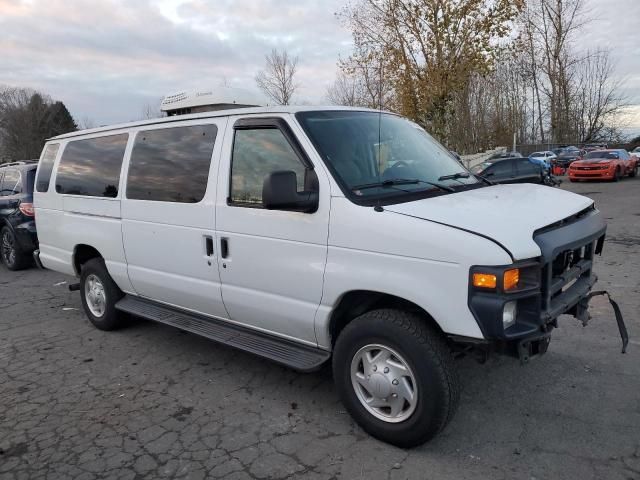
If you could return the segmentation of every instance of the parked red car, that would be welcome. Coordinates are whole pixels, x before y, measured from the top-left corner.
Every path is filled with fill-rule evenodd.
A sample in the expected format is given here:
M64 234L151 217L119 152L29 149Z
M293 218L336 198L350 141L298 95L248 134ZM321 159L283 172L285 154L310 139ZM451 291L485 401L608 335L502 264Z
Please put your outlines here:
M598 150L589 152L580 160L572 162L569 167L569 178L571 182L581 180L598 179L616 181L627 175L631 177L635 177L638 171L638 159L632 156L625 149L609 149L605 150Z

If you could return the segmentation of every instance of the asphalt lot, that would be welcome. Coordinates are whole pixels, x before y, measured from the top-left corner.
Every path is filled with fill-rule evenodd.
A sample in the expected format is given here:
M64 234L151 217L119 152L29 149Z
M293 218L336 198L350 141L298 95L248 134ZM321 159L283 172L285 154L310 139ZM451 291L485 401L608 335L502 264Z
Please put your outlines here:
M600 279L597 287L609 289L621 305L632 340L627 355L620 355L620 340L610 306L601 296L592 301L593 322L586 328L567 316L556 331L547 354L523 367L515 360L496 357L483 366L468 358L459 361L463 387L461 404L453 421L439 437L427 445L407 451L373 440L355 425L336 397L329 370L304 375L169 327L138 320L119 332L105 333L92 328L82 312L78 292L69 293L64 282L72 279L50 271L10 272L0 265L0 479L184 478L435 479L495 478L500 479L640 479L640 182L640 178L616 183L562 184L564 188L591 196L609 220L608 241L596 269Z

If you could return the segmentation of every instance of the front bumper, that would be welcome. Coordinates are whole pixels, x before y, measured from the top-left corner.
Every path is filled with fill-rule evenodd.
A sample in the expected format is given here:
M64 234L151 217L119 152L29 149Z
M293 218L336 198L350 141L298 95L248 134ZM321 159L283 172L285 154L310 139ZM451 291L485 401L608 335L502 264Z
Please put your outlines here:
M598 167L576 167L570 166L568 171L570 179L593 179L610 180L615 177L615 168L606 167L602 168Z
M597 279L592 272L594 255L601 252L607 225L598 211L591 209L533 233L542 253L541 257L533 260L500 267L492 267L498 276L507 269L520 268L524 278L519 288L511 292L506 292L498 288L494 291L480 291L471 287L469 291L469 308L474 315L490 349L527 361L532 356L545 352L549 344L551 332L557 325L559 315L568 314L581 318L584 303ZM516 301L518 310L515 323L507 328L503 327L503 311L506 303ZM473 267L471 274L478 268L486 271L488 267Z

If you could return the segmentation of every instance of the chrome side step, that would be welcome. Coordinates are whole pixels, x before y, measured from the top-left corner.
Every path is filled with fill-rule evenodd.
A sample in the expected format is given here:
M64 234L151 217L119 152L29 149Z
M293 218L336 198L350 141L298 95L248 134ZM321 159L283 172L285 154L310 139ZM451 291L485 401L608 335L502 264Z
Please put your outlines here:
M148 300L127 295L116 304L116 309L134 315L169 325L245 351L258 355L299 371L308 372L319 369L330 357L330 352L312 347L219 320L201 316L162 305Z

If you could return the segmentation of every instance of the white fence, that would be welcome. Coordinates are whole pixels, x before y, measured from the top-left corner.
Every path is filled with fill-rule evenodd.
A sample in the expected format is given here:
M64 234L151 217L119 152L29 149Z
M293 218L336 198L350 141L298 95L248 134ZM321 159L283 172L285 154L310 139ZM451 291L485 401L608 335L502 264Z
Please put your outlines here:
M507 151L507 147L498 147L495 149L480 153L468 155L462 155L461 157L462 161L466 167L470 169L488 159L492 155L496 153L501 153Z

